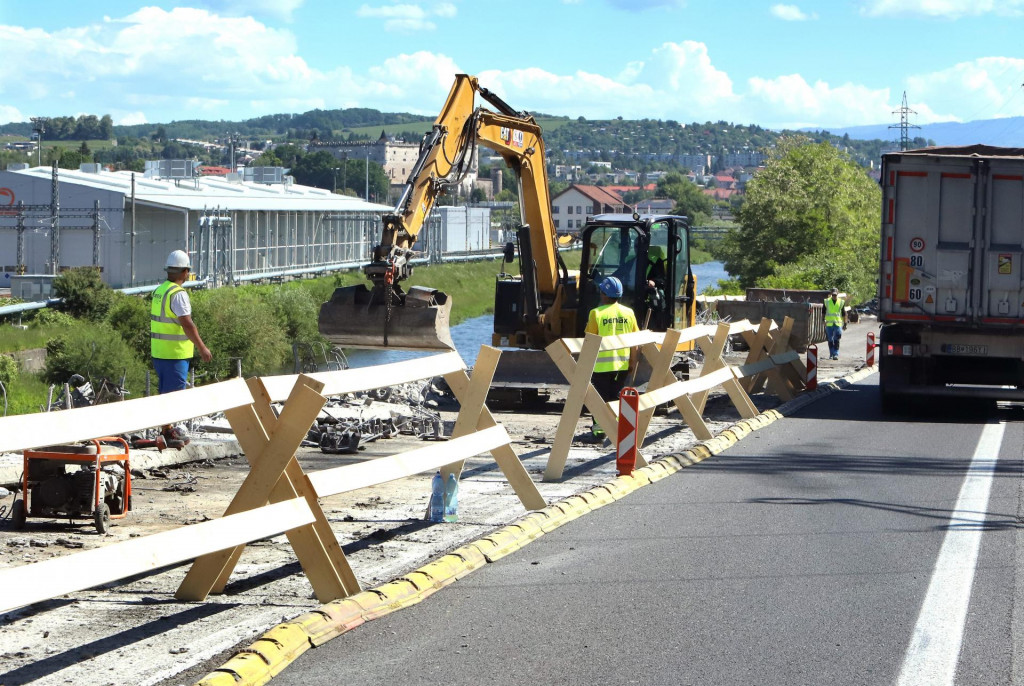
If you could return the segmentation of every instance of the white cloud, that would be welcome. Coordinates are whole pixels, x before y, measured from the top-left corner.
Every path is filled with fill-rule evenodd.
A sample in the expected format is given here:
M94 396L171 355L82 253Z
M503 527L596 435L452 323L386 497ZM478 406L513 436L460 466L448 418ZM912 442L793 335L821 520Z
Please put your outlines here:
M965 16L977 16L987 14L1018 16L1024 14L1024 0L859 0L860 10L863 15L874 17L901 15L916 15L954 19Z
M28 118L22 114L19 110L14 107L5 105L0 105L0 124L4 124L14 122L22 122L27 121Z
M304 4L306 0L198 0L198 5L209 8L213 13L230 16L264 16L290 22L294 12Z
M133 112L126 112L119 114L112 114L113 123L116 125L120 125L124 126L144 124L148 122L146 115L140 111Z
M744 105L749 112L758 112L757 121L774 121L778 127L796 128L826 124L835 127L889 121L893 115L889 89L873 89L848 83L834 88L822 80L810 85L799 73L769 79L757 77L748 80L749 94Z
M429 10L418 4L396 4L374 7L363 5L357 10L356 15L364 18L385 19L384 27L387 32L406 32L431 31L436 29L436 25L430 18L431 16L447 19L454 18L458 12L455 5L449 2L439 2Z
M771 14L780 19L787 21L804 21L817 18L816 14L809 15L804 12L796 5L776 4L770 8Z
M1024 116L1024 99L1021 92L1024 81L1024 58L987 57L960 63L948 68L929 73L909 76L907 80L908 95L917 101L930 103L933 107L947 109L951 111L962 110L964 102L970 102L967 118L974 119L993 118L999 116ZM958 118L949 116L942 120L954 120ZM921 105L913 105L919 114Z

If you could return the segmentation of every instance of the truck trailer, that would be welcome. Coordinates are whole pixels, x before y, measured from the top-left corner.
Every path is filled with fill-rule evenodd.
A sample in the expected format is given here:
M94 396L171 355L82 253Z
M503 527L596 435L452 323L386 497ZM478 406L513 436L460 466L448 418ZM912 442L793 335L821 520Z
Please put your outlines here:
M1024 149L976 145L961 147L932 147L883 155L881 170L882 198L879 295L879 388L884 412L909 408L915 399L926 396L978 397L994 400L1024 400L1024 282L1021 275L1024 252Z

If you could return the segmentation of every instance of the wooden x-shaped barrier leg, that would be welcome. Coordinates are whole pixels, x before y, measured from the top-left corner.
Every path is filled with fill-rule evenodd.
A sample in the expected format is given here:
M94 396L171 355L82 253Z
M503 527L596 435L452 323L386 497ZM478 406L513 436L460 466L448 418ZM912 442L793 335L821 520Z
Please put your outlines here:
M488 346L482 346L473 369L472 378L463 370L449 373L443 376L461 405L451 437L456 438L498 425L486 404L486 398L501 353L498 349ZM546 507L546 503L511 445L506 444L491 451L492 456L526 509L537 510ZM464 460L446 466L441 470L445 480L450 472L458 479L464 466Z
M608 437L617 437L617 418L615 413L594 388L591 381L601 344L601 336L586 333L578 359L574 360L566 345L559 339L545 349L571 386L565 402L543 478L544 481L554 481L561 478L578 421L585 406ZM637 466L644 466L648 463L637 450Z
M772 344L771 327L773 323L771 319L763 318L756 332L745 332L741 334L748 346L749 351L743 366L759 362L767 356ZM759 381L760 376L746 378L741 381L743 388L748 394L754 392L755 383Z
M227 508L225 516L295 497L304 497L315 517L315 523L288 532L288 539L320 602L327 602L359 592L359 585L323 512L294 455L327 400L320 393L323 383L300 374L279 417L275 417L267 394L258 378L249 381L255 404L226 411L226 416L250 464L250 472ZM197 558L176 593L176 597L187 600L203 600L212 592L222 592L244 548L238 547Z
M653 343L646 344L641 348L642 354L646 357L652 368L651 376L647 386L647 393L677 381L671 371L672 362L682 332L670 328L666 333L660 348ZM637 450L642 447L652 417L656 408L652 407L641 411L638 418L637 427Z
M700 375L706 375L725 366L724 352L729 336L729 323L720 323L717 328L713 339L703 337L697 341L703 353L704 358ZM693 403L697 410L702 414L705 409L710 390L694 394Z

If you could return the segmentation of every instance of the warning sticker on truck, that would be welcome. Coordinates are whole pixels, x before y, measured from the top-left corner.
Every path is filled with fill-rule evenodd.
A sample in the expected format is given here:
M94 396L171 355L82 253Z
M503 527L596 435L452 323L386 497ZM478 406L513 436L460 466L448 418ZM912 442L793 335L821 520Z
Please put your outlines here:
M1013 273L1012 254L1004 254L998 254L997 265L997 272L1001 275L1010 275Z

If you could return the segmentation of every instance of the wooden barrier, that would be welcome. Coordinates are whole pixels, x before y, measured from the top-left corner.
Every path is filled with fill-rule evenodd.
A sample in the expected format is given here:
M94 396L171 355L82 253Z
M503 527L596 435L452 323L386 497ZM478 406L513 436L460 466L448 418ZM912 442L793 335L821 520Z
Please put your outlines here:
M803 377L792 365L794 359L800 370L798 354L787 350L791 321L780 328L772 320L764 319L756 328L748 322L693 326L683 330L670 330L663 334L646 331L605 338L589 333L582 339L563 339L548 346L547 351L570 384L570 389L556 433L544 475L544 481L558 480L562 476L577 423L585 406L609 438L615 442L617 419L616 402L604 403L591 382L598 351L637 346L653 368L646 392L640 396L637 438L637 466L648 464L640 451L656 406L672 401L685 422L699 439L708 440L713 436L702 417L710 390L723 387L741 418L751 418L758 413L743 384L753 385L767 379L769 391L788 401L802 385ZM686 381L677 381L671 371L672 358L675 351L695 342L705 356L700 377ZM751 346L746 367L734 368L724 361L724 352L729 336L742 335Z
M314 374L234 380L160 396L45 414L0 418L0 451L13 451L130 432L223 411L250 464L250 470L222 518L43 562L0 570L0 612L195 558L176 594L181 599L202 600L211 592L222 592L246 544L285 532L320 602L330 602L361 590L317 498L440 468L459 477L466 458L489 451L526 508L539 509L547 506L510 444L508 435L483 404L500 352L483 345L471 379L457 352L375 367ZM294 455L329 395L345 394L429 378L442 375L461 404L452 440L401 454L306 475ZM279 417L271 403L286 401Z
M252 451L250 474L227 510L226 515L292 497L305 497L317 521L310 531L292 531L288 537L321 602L347 597L361 589L318 503L319 498L386 482L439 468L446 479L449 472L459 479L465 459L481 452L490 452L527 510L544 508L546 504L511 446L507 432L495 422L484 402L501 351L482 345L472 379L466 374L464 363L456 352L375 367L250 380L256 417L228 419L246 430L243 448L248 456ZM356 392L435 377L443 376L461 404L451 442L392 456L306 475L292 455L270 447L278 434L260 436L259 425L281 427L288 437L283 442L301 441L323 405L324 396ZM242 545L232 550L213 553L197 560L177 591L178 598L200 601L211 592L222 592L242 551ZM288 394L281 416L276 421L270 403L281 399ZM296 403L301 410L291 412Z

